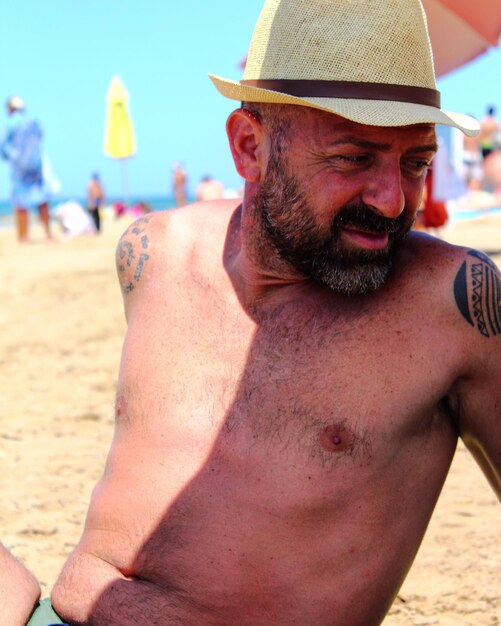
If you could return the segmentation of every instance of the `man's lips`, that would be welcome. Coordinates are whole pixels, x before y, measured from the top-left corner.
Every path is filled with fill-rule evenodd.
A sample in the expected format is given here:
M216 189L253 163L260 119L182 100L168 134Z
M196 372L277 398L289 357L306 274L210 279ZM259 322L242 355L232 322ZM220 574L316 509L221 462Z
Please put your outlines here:
M375 232L364 229L363 228L349 225L342 228L342 232L345 237L349 239L360 247L371 250L381 250L387 247L389 242L389 237L388 233Z

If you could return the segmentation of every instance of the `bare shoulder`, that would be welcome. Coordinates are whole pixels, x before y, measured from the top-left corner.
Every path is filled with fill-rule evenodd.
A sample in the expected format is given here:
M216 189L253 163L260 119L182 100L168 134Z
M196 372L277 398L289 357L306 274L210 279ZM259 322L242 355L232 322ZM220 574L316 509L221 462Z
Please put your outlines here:
M233 200L215 202L197 203L180 209L168 210L152 213L138 219L129 225L119 240L116 250L116 263L118 276L124 299L166 267L175 268L184 263L194 250L207 248L197 244L210 242L211 247L219 245L224 238L229 218L239 203Z
M490 338L501 336L501 276L499 268L485 253L475 249L463 249L463 255L454 282L454 292L455 302L462 317L472 329L476 329L483 338Z
M119 240L116 250L116 265L120 284L124 297L133 291L137 286L141 279L145 265L150 259L152 239L162 221L158 216L152 215L140 218L129 225Z
M436 239L412 235L409 243L410 255L417 270L418 282L429 283L433 298L426 301L428 309L420 312L436 324L431 335L436 342L444 338L447 362L452 365L454 379L448 394L448 403L456 418L458 431L464 442L475 458L501 500L501 433L499 426L501 415L501 291L501 274L498 266L488 255L477 249L451 245Z
M470 329L477 336L487 338L501 336L501 277L499 268L489 256L480 250L454 245L420 233L414 233L409 237L408 262L418 284L425 285L433 296L434 304L439 307L441 302L446 306L450 305L457 321L466 330Z
M159 262L159 258L168 247L169 241L172 237L172 222L175 221L174 211L163 211L155 213L151 213L136 220L130 224L120 238L116 250L116 264L119 281L125 299L133 292L138 289L148 276L147 269Z

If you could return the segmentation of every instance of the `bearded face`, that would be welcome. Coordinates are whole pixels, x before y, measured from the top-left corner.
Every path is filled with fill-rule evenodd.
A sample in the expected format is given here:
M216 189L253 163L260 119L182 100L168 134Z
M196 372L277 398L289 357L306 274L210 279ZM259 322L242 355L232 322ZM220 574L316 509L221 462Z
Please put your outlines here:
M271 155L266 174L254 203L261 216L266 233L282 259L290 263L296 271L342 294L351 295L368 293L382 286L390 272L396 247L412 227L415 215L405 209L397 219L384 218L363 202L347 204L338 210L327 232L323 232L314 220L314 212L296 178L288 173L287 160L276 151ZM342 230L347 227L360 228L372 233L389 235L386 248L374 250L350 246L342 239Z

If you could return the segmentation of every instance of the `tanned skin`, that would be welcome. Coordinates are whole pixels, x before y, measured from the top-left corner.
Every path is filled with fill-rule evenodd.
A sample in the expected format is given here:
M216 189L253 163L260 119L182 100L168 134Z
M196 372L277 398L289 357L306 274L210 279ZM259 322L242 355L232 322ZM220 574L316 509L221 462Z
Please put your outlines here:
M69 623L97 626L115 624L282 626L375 626L383 620L416 555L454 456L458 437L462 437L496 492L501 498L501 378L500 275L487 256L413 232L395 249L392 269L383 285L368 294L345 295L306 276L280 254L263 222L262 194L272 163L273 140L267 122L239 109L228 119L228 135L237 170L246 181L245 202L221 201L148 216L128 227L117 248L117 264L128 324L117 389L115 432L104 475L94 490L82 539L63 569L52 596L55 609ZM367 128L320 111L305 109L294 120L283 168L307 203L302 211L320 233L329 234L331 222L346 204L361 201L380 217L412 220L420 204L427 168L436 149L434 127ZM339 237L341 249L357 253L385 247L386 235L353 225L342 226ZM275 222L284 222L287 207L273 207ZM292 234L302 240L300 226Z
M34 576L0 543L0 612L2 619L2 623L9 626L24 626L32 613L41 593L40 587Z

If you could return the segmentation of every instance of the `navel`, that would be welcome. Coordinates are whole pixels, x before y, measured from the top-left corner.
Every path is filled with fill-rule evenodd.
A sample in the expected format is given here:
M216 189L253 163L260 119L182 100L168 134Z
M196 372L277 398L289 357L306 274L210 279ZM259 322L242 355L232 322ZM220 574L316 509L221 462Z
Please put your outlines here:
M329 452L344 452L353 450L354 440L353 434L341 424L327 426L320 432L320 441L322 448Z

